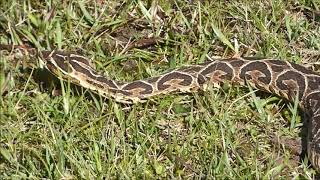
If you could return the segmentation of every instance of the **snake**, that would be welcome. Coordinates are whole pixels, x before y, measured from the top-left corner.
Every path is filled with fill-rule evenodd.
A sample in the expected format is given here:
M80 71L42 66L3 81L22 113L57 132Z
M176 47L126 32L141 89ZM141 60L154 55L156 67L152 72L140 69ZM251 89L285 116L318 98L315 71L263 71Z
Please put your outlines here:
M107 98L111 98L120 103L136 103L145 101L150 98L162 94L166 94L176 92L189 92L204 91L211 86L220 86L220 84L227 82L233 85L247 86L279 96L291 102L298 102L299 106L306 115L307 127L307 156L312 166L319 172L320 170L320 74L301 65L287 61L276 59L249 57L215 58L211 58L203 63L180 67L160 75L130 82L125 82L109 79L99 72L91 65L91 60L79 54L60 50L44 50L37 53L29 50L30 54L37 54L46 67L52 74L60 79L79 85ZM10 46L1 45L0 49L4 49L11 50Z

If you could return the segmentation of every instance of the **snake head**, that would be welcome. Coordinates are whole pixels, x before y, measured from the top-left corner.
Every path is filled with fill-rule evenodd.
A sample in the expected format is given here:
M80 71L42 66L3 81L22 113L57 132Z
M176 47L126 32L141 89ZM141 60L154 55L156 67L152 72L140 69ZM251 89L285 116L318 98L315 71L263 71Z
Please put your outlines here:
M74 76L76 70L73 66L74 62L73 63L74 60L71 53L53 50L54 51L42 51L40 56L42 61L44 62L46 69L48 69L52 74L61 79L66 81L70 81L76 84L80 84L79 80L77 80Z
M63 75L67 75L67 74L72 72L73 71L70 65L70 55L67 53L65 53L53 50L54 51L42 51L41 54L41 59L44 63L46 68L55 75L59 75L59 76Z
M74 84L79 84L79 73L83 74L83 76L87 75L94 74L95 71L94 71L92 66L91 65L90 60L85 57L78 55L73 53L55 50L51 51L42 51L41 54L41 59L45 64L45 66L50 72L64 80L71 80Z

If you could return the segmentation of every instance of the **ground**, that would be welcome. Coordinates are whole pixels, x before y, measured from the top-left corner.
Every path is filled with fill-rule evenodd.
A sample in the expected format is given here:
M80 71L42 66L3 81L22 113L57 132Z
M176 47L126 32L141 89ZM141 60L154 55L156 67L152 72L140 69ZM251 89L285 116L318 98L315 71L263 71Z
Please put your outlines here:
M300 145L303 114L294 103L289 103L278 97L248 88L232 86L227 83L220 89L212 88L205 92L185 94L172 94L155 97L144 103L126 105L95 95L91 92L55 79L35 57L19 56L15 52L0 51L1 110L0 129L0 177L8 179L21 177L28 178L73 179L113 178L127 179L154 178L209 178L226 179L315 178L315 171L295 147ZM9 0L0 2L0 43L22 45L40 50L49 49L62 49L66 51L75 51L90 58L94 66L109 78L126 81L150 77L184 65L200 63L213 56L230 57L235 55L276 58L304 65L317 71L320 57L320 2L315 0L286 1L282 0L232 1L102 1L48 1L44 2Z

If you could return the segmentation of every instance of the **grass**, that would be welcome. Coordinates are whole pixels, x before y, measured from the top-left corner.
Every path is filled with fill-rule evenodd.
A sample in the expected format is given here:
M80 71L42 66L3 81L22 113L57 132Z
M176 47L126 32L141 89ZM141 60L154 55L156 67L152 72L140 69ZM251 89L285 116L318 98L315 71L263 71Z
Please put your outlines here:
M300 139L301 117L294 103L287 103L279 98L242 87L231 87L226 83L222 89L211 89L207 92L188 94L172 94L154 98L145 103L125 105L94 95L83 89L84 93L80 93L68 83L54 82L49 73L42 69L36 58L13 58L14 54L1 51L0 62L1 101L0 140L0 179L40 178L59 179L114 179L209 178L226 179L315 178L315 170L305 161L299 161L287 147L280 143L275 143L276 138ZM157 75L168 70L188 64L195 64L205 61L207 56L217 56L230 57L237 53L246 56L261 56L278 58L298 63L317 66L319 59L320 40L319 17L320 2L310 0L284 1L280 0L231 2L207 1L200 2L174 1L161 1L157 3L150 1L48 1L44 2L9 0L0 2L0 44L21 44L30 45L39 49L61 49L79 52L91 58L96 68L110 78L129 81ZM147 37L159 38L161 42L145 48L128 48L129 44Z

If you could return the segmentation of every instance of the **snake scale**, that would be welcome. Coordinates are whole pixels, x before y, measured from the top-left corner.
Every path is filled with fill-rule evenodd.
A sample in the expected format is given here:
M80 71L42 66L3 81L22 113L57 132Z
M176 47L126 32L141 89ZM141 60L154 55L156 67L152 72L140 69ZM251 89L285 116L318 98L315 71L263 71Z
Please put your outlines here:
M218 85L226 81L232 84L244 86L249 85L259 90L265 91L282 97L292 102L298 100L300 108L306 113L308 127L307 148L308 157L312 165L319 171L320 169L320 74L306 68L300 65L280 60L268 59L244 58L240 57L225 59L213 59L202 64L192 65L176 69L159 76L131 82L121 82L109 79L96 71L90 64L89 59L77 54L54 50L52 51L42 51L37 54L44 63L46 68L52 73L59 78L92 90L105 97L110 97L119 102L126 103L132 103L139 102L156 95L165 94L172 92L192 92L206 89L208 85ZM0 46L0 49L11 49L7 46Z

